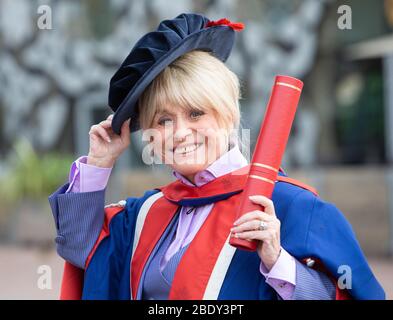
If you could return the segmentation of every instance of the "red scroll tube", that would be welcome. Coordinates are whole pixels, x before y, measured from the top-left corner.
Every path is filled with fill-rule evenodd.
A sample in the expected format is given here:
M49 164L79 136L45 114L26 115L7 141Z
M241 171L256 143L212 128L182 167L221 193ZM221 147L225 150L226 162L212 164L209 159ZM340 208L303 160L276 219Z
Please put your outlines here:
M264 120L258 137L250 165L250 169L237 214L237 218L248 212L255 210L263 210L260 205L252 203L248 196L255 195L263 195L271 199L276 179L290 132L303 85L302 81L292 77L286 76L276 76L275 81L267 107ZM231 237L229 243L238 248L250 251L255 251L257 246L257 241L252 241Z

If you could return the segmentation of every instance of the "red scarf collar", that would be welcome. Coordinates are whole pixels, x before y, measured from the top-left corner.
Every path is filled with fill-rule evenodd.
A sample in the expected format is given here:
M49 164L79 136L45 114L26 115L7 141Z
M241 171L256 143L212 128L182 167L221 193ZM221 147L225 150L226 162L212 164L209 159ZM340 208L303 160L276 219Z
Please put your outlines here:
M212 210L191 243L181 260L175 274L168 299L202 299L205 295L209 296L210 289L208 283L216 283L211 276L220 255L223 247L227 241L231 227L236 218L236 205L239 201L240 194L246 182L249 166L242 168L219 177L199 187L195 186L190 186L178 180L157 189L161 190L163 196L154 202L147 213L136 249L132 259L131 270L131 284L133 299L137 298L138 289L141 284L140 280L149 257L171 221L175 215L179 206L197 206L215 202ZM226 273L227 264L222 272Z
M165 198L171 202L183 206L199 206L212 203L229 198L233 195L241 192L245 185L250 166L249 165L231 172L216 178L200 187L188 185L179 180L177 180L164 186L155 188L163 192Z

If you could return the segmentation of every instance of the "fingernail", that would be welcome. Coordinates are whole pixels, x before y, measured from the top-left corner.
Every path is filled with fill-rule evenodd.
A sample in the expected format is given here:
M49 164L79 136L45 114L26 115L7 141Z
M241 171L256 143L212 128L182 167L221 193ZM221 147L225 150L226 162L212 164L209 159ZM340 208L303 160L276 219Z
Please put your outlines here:
M238 224L238 220L237 219L234 223L234 225L237 225Z
M249 199L254 200L255 198L255 196L249 196Z
M235 238L239 238L238 234L236 232L234 235Z
M107 140L110 144L111 140L109 137Z

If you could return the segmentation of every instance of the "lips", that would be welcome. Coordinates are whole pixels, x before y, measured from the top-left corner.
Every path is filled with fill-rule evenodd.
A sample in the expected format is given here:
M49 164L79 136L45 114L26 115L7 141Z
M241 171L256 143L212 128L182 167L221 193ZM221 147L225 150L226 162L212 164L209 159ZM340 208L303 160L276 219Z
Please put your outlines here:
M192 144L184 145L185 146L180 145L174 148L173 153L176 154L180 154L184 155L195 151L197 149L203 144L201 143L196 143Z

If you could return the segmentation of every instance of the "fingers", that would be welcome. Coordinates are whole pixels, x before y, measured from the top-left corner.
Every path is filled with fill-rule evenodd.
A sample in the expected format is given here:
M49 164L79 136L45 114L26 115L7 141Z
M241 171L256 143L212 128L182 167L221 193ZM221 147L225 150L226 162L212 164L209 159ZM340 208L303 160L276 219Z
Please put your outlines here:
M260 240L265 242L269 242L274 240L278 235L275 229L270 229L266 230L262 230L264 231L257 230L247 231L239 233L235 233L234 236L236 238L252 240Z
M237 233L247 231L259 230L260 224L261 226L261 221L265 221L267 229L275 229L279 231L281 224L280 220L276 218L261 211L252 211L239 218L231 229L231 233Z
M100 137L108 142L111 142L111 133L113 132L111 128L112 118L113 118L113 114L112 114L108 116L106 120L104 120L97 124L92 126L89 132L89 135Z
M234 222L234 225L240 225L248 221L258 219L256 220L270 221L272 220L272 216L264 212L259 210L255 210L247 213L243 215L238 219Z
M93 125L90 130L89 133L89 135L95 135L99 137L100 137L108 142L111 142L111 139L108 133L105 128L99 124L97 125Z
M102 121L97 125L99 125L105 128L110 129L111 127L112 119L109 119Z
M89 132L89 135L100 137L108 142L112 142L111 138L114 134L112 127L113 114L111 114L104 120L97 124L92 126ZM123 123L120 136L123 141L129 142L130 140L130 128L129 126L131 118Z
M276 218L273 202L269 199L263 196L251 196L250 199L255 203L257 203L263 206L265 211L255 210L248 212L240 217L234 222L234 226L231 230L231 232L245 238L254 239L253 237L260 237L257 239L263 239L263 234L258 233L271 230L275 231L280 230L280 226L281 224L280 220ZM259 230L260 225L262 220L267 223L267 230Z
M232 233L236 233L253 230L258 230L262 221L268 222L267 223L267 228L272 225L272 221L261 220L259 219L255 219L253 220L247 221L239 225L232 228L231 227L231 231ZM269 215L268 217L271 219Z
M275 210L274 205L272 200L264 196L260 195L254 195L249 197L251 201L264 207L264 211L269 214L275 216Z
M121 132L120 137L121 135L122 140L129 141L130 139L130 120L132 119L129 119L123 123L121 128Z

